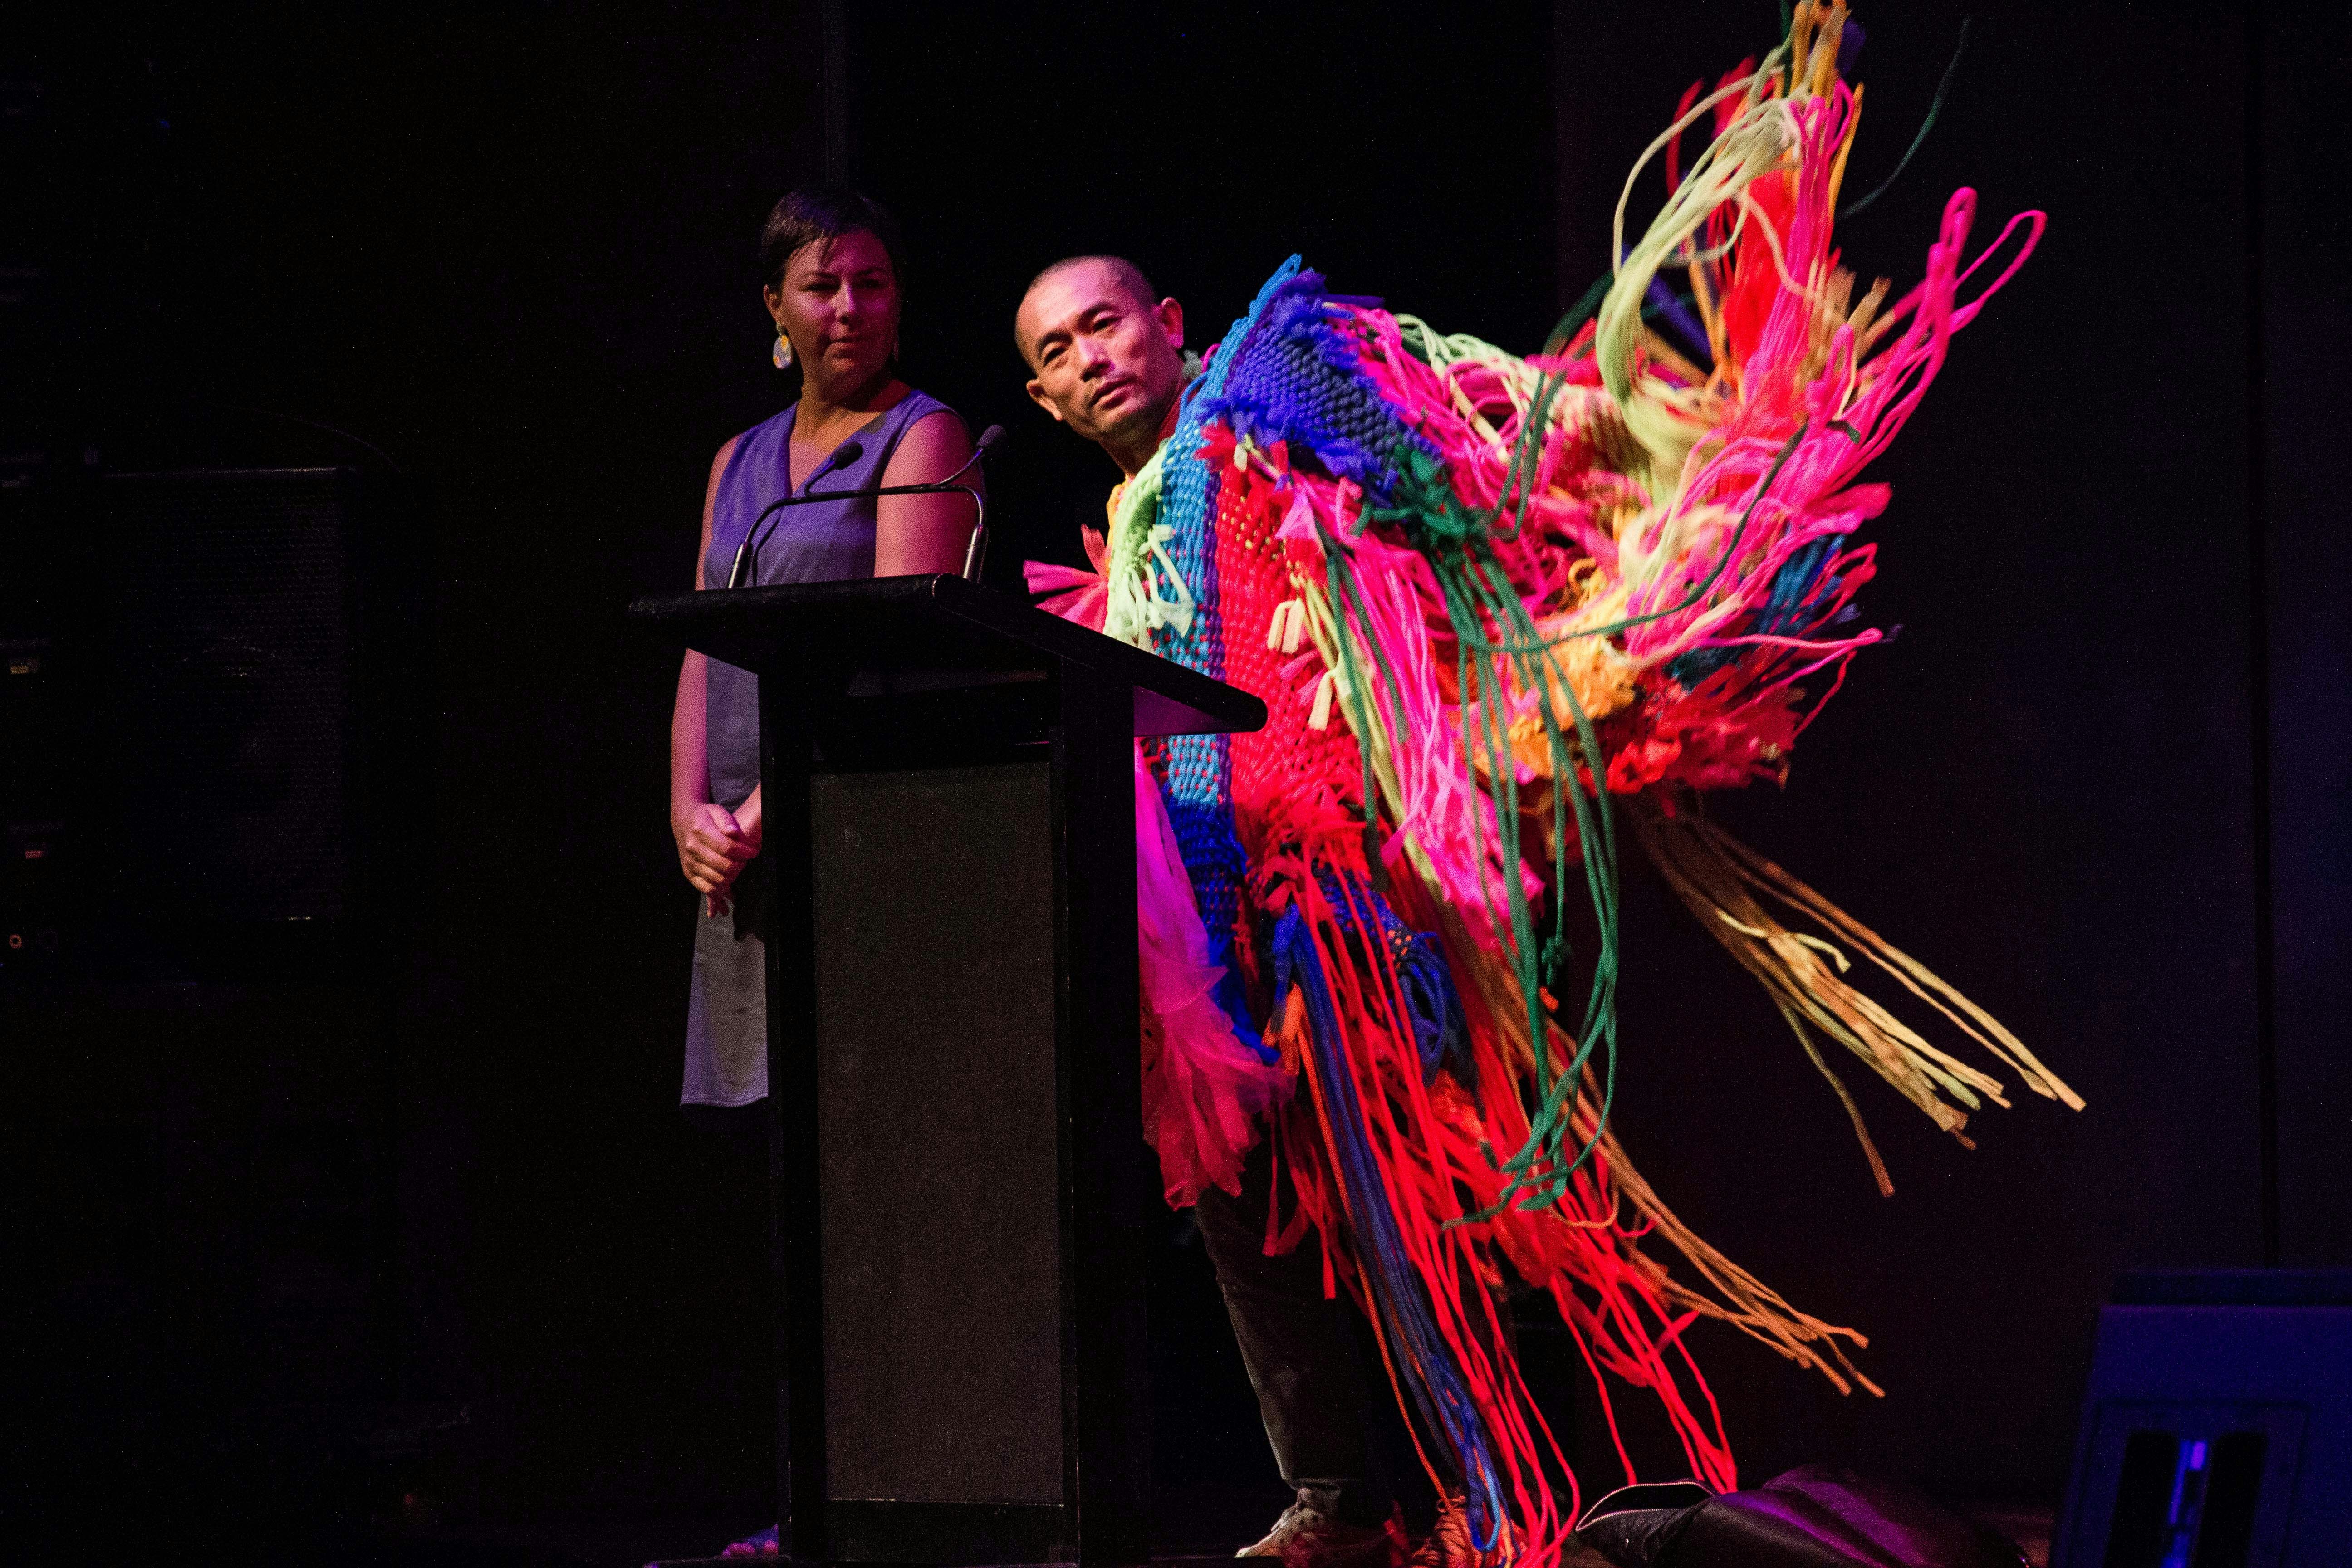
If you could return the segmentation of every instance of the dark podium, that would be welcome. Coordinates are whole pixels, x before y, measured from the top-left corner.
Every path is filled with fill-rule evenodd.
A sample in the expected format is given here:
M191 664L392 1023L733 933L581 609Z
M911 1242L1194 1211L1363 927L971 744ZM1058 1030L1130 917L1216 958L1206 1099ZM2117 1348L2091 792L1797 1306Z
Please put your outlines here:
M766 952L780 1326L782 1550L804 1563L1111 1564L1147 1562L1150 1441L1141 1228L1158 1178L1140 1132L1132 739L1138 736L1255 730L1265 712L1250 695L955 576L926 576L704 592L640 599L630 612L670 640L761 674L765 861L772 894Z

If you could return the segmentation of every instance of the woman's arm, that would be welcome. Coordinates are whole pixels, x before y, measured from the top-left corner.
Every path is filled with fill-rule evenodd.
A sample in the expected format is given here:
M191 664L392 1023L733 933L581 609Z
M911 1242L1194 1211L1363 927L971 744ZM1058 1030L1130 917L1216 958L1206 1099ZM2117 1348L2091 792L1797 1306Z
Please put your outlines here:
M708 663L705 655L690 650L684 655L673 713L670 762L670 819L683 872L691 885L716 903L743 865L757 852L757 834L747 834L732 813L710 801L707 741ZM695 571L695 588L704 588L703 563L709 547L716 491L736 443L731 438L716 456L709 478ZM757 794L744 805L757 821Z
M961 572L976 512L974 500L960 492L933 495L883 497L877 501L876 574L877 577ZM922 417L905 432L879 481L884 485L929 483L948 478L970 458L973 447L961 418L944 408ZM964 477L976 489L982 488L976 473Z

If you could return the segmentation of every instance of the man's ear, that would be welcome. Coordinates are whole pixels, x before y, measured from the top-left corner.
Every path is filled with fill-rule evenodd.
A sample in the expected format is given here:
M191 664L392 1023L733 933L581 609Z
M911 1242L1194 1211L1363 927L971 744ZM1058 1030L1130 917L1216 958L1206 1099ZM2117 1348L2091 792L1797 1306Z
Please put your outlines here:
M1154 310L1154 315L1171 345L1181 352L1184 345L1183 312L1181 304L1171 298L1162 300Z
M1025 384L1027 394L1057 422L1064 422L1064 416L1059 408L1045 393L1040 380L1033 378Z

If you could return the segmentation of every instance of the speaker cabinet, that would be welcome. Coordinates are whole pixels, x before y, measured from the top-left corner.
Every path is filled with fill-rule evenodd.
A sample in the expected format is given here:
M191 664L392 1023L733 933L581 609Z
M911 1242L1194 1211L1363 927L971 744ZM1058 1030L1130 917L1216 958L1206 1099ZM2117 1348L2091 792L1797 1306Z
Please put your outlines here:
M2352 1271L2245 1270L2126 1275L2102 1317L2068 1492L2053 1543L2055 1568L2315 1568L2345 1563L2352 1542Z
M104 743L111 757L112 825L123 833L121 904L167 923L223 922L236 925L339 921L351 905L354 863L351 763L353 748L355 585L350 536L353 474L340 468L185 470L106 476L103 548L92 552L106 574Z

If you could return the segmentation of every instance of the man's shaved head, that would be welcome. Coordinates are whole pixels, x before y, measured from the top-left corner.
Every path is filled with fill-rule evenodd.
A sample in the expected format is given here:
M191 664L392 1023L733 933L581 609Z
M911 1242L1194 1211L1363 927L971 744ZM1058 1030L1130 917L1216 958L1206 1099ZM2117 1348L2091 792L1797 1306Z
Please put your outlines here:
M1108 254L1083 254L1067 257L1048 265L1033 277L1024 289L1024 298L1044 283L1071 269L1083 267L1098 267L1114 279L1129 292L1135 303L1147 310L1154 306L1160 299L1158 292L1138 266L1125 258Z

